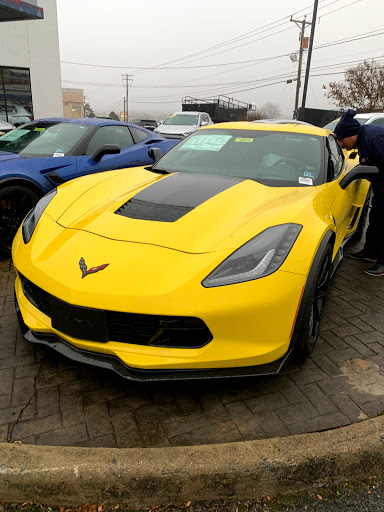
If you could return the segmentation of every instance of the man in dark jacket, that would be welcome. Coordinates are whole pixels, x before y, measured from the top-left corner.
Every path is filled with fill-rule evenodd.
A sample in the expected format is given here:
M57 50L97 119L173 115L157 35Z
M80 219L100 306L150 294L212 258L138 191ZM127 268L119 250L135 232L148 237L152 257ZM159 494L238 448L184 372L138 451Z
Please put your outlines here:
M361 164L368 165L377 166L379 170L379 174L370 179L372 184L373 194L372 205L369 220L369 225L366 232L366 241L363 249L359 252L350 254L351 258L376 262L372 267L366 269L364 272L369 275L376 276L384 276L384 126L370 124L366 125L362 125L353 117L358 113L354 110L349 109L342 117L334 129L334 133L341 148L351 150L357 147Z

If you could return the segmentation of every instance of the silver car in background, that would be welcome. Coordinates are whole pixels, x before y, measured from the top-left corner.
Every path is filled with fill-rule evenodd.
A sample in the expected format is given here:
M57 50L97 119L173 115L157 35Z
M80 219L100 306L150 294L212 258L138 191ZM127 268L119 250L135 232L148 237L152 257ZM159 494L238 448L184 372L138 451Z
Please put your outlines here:
M379 113L375 113L357 113L353 118L361 124L372 124L384 126L384 112ZM341 118L340 117L330 122L323 127L332 131L333 132L337 124Z
M211 117L205 112L186 111L182 112L174 112L153 131L167 138L176 138L183 139L201 127L204 126L213 124Z
M14 129L14 126L11 124L7 122L0 119L0 136L4 135L5 134Z
M6 108L5 105L0 105L0 119L9 123L13 125L13 127L18 127L24 124L28 123L34 119L32 113L25 107L21 105L15 104L10 104L8 103Z

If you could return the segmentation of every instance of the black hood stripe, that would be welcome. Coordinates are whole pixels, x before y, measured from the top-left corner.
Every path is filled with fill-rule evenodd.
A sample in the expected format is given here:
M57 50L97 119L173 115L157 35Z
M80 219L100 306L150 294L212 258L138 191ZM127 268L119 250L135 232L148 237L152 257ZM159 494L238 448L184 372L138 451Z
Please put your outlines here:
M184 173L177 173L161 180L151 185L133 197L114 213L135 219L165 222L174 222L201 204L224 191L245 180L241 178L215 176Z

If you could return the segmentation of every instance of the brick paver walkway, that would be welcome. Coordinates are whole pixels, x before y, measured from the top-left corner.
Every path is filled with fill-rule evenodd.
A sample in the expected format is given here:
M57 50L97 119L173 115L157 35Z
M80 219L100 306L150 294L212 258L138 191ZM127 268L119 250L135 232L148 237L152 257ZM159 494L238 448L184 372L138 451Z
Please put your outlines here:
M376 416L384 410L384 278L368 277L361 272L369 264L346 258L332 286L320 338L312 356L302 365L289 364L278 377L171 383L134 383L123 380L111 372L74 363L52 351L32 345L24 340L18 328L13 299L14 274L10 260L0 260L0 441L18 441L35 444L117 447L134 447L188 445L249 440L331 429Z

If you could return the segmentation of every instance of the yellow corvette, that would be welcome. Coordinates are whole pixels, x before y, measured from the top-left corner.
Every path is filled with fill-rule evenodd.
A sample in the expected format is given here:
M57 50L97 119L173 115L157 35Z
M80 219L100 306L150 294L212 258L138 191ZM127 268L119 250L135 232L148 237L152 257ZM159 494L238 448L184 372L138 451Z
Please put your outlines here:
M18 315L24 336L32 342L48 346L75 360L111 369L128 379L147 380L265 374L277 373L291 353L298 357L307 356L315 346L331 275L342 259L344 243L354 234L361 235L369 197L369 182L363 179L378 171L374 167L358 166L346 158L330 131L312 126L237 122L208 126L199 130L173 148L151 167L141 167L92 175L67 183L43 197L25 219L14 240L13 259L17 274L15 286Z

